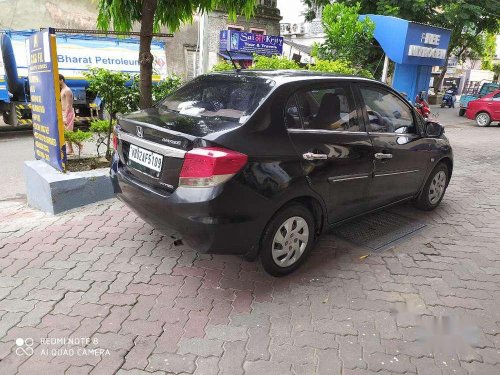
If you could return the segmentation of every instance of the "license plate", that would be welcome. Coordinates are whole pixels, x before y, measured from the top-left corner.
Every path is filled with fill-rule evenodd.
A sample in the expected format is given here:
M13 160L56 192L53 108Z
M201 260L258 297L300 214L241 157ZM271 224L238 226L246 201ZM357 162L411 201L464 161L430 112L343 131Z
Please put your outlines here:
M153 152L139 147L131 144L129 150L129 160L133 161L139 164L155 171L160 172L162 166L163 156L159 154Z

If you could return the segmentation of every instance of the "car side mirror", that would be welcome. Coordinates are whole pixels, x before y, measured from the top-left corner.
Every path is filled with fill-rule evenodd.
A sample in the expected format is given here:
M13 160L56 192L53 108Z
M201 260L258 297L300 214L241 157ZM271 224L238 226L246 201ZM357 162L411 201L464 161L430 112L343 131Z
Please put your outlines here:
M426 124L425 129L425 135L426 137L437 138L443 135L444 131L444 127L440 124L436 122L430 121L429 120Z

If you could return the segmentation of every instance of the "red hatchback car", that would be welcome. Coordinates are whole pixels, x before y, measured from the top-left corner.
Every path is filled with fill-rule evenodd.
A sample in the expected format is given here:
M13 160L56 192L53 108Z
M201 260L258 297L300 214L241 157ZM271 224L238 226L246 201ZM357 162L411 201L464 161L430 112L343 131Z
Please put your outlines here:
M466 117L470 119L475 119L478 126L482 127L489 126L491 122L495 122L500 121L500 90L495 90L479 99L472 101L468 103L466 113Z

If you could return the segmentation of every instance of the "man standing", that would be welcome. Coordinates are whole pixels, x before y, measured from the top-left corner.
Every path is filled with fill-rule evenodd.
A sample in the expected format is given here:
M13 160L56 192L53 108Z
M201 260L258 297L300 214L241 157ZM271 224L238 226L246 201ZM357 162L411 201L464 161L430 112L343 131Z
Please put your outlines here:
M61 93L62 115L65 128L68 131L73 131L74 126L75 112L73 108L73 94L70 88L66 85L65 81L65 77L61 74L59 74L60 87ZM71 142L66 142L67 148L67 155L70 155L74 154L73 146Z

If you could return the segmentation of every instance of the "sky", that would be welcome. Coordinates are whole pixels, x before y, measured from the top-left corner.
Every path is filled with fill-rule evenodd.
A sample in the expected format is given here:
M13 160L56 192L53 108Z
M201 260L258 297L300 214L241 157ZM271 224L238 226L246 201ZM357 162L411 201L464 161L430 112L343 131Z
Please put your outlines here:
M277 0L277 6L280 10L281 15L283 18L281 22L296 23L304 23L304 17L302 14L305 8L301 0Z

